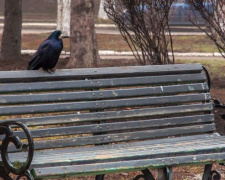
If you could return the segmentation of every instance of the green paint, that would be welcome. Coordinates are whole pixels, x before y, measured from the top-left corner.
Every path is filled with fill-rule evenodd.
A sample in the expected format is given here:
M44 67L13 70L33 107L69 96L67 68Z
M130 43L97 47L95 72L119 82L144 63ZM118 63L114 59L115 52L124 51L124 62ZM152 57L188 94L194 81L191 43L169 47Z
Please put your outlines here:
M188 86L188 90L190 91L194 91L196 90L192 87L194 86Z
M154 169L159 169L167 167L171 167L171 164L169 163L165 163L167 164L156 164L148 166L132 167L125 167L127 168L121 167L105 169L99 169L98 171L94 171L94 172L87 169L87 171L85 172L81 172L75 173L77 172L71 172L59 174L48 174L46 175L36 174L34 170L32 170L32 173L35 178L35 180L48 179L58 178L75 177L80 177L93 175L106 174L118 173L125 172L130 172L139 171L148 168L153 170ZM173 163L172 167L193 166L197 166L210 164L217 163L221 163L225 162L221 160L217 161L210 159L206 160L197 162L192 162L180 164L175 162Z

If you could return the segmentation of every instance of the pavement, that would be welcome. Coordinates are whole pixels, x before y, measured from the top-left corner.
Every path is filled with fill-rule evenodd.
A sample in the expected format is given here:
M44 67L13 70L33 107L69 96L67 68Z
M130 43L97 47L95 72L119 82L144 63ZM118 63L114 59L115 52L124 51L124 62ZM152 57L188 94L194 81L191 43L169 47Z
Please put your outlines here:
M49 23L37 22L24 22L22 25L22 33L27 34L31 34L51 32L56 29L56 23L48 22ZM199 58L204 59L215 59L224 59L221 55L221 54L216 52L212 53L200 53L196 52L194 53L174 53L175 57L181 59L196 59L194 58L199 59ZM132 52L123 52L109 51L111 50L106 51L102 51L100 50L99 52L100 56L104 58L105 59L112 58L112 57L116 59L120 58L132 58L133 56ZM120 33L115 25L111 24L96 24L96 33L105 34L120 34ZM172 35L187 35L185 36L192 35L205 35L204 33L200 32L196 32L193 30L189 30L194 27L189 27L189 29L186 28L188 27L181 27L178 26L176 31L172 32ZM22 50L22 54L32 54L37 50ZM61 55L64 56L69 56L71 52L68 52L62 51ZM2 33L4 24L0 22L0 33ZM186 31L183 30L186 29ZM0 19L2 18L1 16ZM180 31L179 30L180 27Z
M187 59L194 60L200 60L198 59L205 60L224 60L224 59L221 54L217 52L213 53L197 53L199 52L191 53L176 53L175 51L174 55L176 59L185 60L189 60ZM122 51L122 52L107 50L99 50L99 55L100 55L102 59L113 59L117 60L118 59L134 59L133 53L130 51ZM35 53L37 51L35 50L22 50L21 53L24 54L28 54L30 55ZM70 52L62 51L61 54L62 57L68 57L70 56ZM173 54L169 53L170 57Z
M38 21L34 19L33 21L30 19L26 19L22 24L22 33L25 34L37 34L42 33L51 32L55 30L57 25L53 22L38 22ZM172 35L205 35L195 27L193 26L172 26ZM97 24L95 25L96 29L96 33L101 34L120 34L119 30L117 28L114 24ZM4 24L3 21L4 17L2 16L0 16L0 33L2 33Z

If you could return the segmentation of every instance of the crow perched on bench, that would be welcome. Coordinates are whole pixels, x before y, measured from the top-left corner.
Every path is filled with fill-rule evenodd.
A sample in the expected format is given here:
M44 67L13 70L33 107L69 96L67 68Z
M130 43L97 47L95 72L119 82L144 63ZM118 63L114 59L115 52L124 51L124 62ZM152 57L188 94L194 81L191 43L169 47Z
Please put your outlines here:
M54 68L58 61L60 55L63 48L63 43L62 39L65 38L69 38L69 36L64 36L60 30L55 30L57 31L52 32L52 34L41 44L36 52L31 58L28 64L27 70L37 70L41 68L42 67L45 72L46 70L49 74L50 73L54 72L53 68Z

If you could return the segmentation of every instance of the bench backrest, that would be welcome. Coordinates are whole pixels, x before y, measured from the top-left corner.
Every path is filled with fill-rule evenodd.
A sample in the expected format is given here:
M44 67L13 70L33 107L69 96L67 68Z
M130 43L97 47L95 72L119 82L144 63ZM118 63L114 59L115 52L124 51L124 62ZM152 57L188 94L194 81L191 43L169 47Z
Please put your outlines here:
M138 140L154 139L166 137L181 136L211 133L215 131L214 116L212 113L213 105L209 102L211 98L209 93L205 75L200 64L185 64L181 65L147 66L118 67L108 68L79 69L59 70L53 74L49 74L41 71L0 71L0 112L2 120L15 120L23 122L29 126L33 137L38 139L35 140L35 149L45 149L91 145L97 145ZM17 130L16 134L24 139L24 134Z

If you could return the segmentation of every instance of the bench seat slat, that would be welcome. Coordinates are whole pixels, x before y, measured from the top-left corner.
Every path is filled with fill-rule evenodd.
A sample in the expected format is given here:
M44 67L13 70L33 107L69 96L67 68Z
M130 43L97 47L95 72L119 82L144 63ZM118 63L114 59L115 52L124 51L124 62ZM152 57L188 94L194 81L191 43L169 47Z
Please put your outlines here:
M97 152L103 152L107 149L114 151L112 150L114 149L119 150L137 148L148 146L152 147L167 147L172 144L176 144L180 142L184 142L183 145L189 143L196 142L200 143L207 144L207 142L213 141L217 142L218 141L223 141L223 138L221 138L221 135L215 133L213 134L203 134L191 136L185 136L169 138L158 139L141 141L131 142L112 144L107 144L99 146L93 146L75 147L71 148L55 149L36 151L35 152L38 156L42 157L47 156L50 154L58 156L60 153L61 155L63 150L63 154L68 154L68 156L72 153L78 154L84 152L88 153L96 151ZM16 158L17 157L22 160L23 158L24 160L27 155L27 153L23 152L18 153L10 152L10 157Z
M86 145L101 144L109 143L114 142L118 142L136 140L152 139L157 138L170 136L181 135L185 135L199 133L209 133L215 131L215 124L206 124L204 125L200 125L181 127L162 129L153 130L149 130L130 132L114 134L93 136L81 137L74 138L46 140L40 141L35 141L35 149L39 150L42 149L49 149L56 148L69 147Z
M76 176L91 175L106 174L116 172L122 172L129 171L142 170L146 168L155 169L168 166L174 166L196 164L208 164L218 162L223 162L224 160L225 153L223 151L223 153L201 154L200 155L180 156L162 158L150 159L137 160L127 161L122 161L106 163L99 163L83 165L60 166L45 168L36 168L34 172L33 170L32 172L35 176L36 177L49 179L47 178L61 178L68 174Z
M183 103L192 102L197 102L201 101L205 102L209 101L211 97L208 93L203 93L201 94L196 94L180 95L168 96L158 97L136 98L130 99L108 100L101 101L87 102L83 102L63 103L51 104L29 105L24 105L12 106L0 107L0 114L4 115L25 114L43 113L52 112L74 111L77 110L97 110L115 108L142 106L156 105L165 104Z
M167 127L171 126L175 126L188 125L202 123L209 123L214 121L214 115L212 114L207 114L203 115L189 116L182 117L178 117L159 119L144 120L134 121L130 121L115 123L109 123L90 125L79 126L61 127L53 128L41 129L31 130L31 133L33 138L44 137L50 137L68 135L81 134L98 133L115 131L128 130L142 129L151 128L161 128L167 126ZM23 139L26 138L26 137L23 132L15 132L14 134L18 136Z
M35 103L57 102L74 101L97 100L106 99L125 98L130 97L151 96L156 95L179 94L179 93L202 92L206 92L208 91L208 87L206 83L203 83L199 84L190 84L184 85L166 86L148 87L144 88L128 89L110 90L100 91L78 92L58 93L51 93L24 95L1 95L0 98L0 105L3 104L12 104Z
M160 144L159 142L152 145L149 141L142 142L138 147L135 143L131 143L129 147L123 147L117 148L110 145L107 146L103 149L95 149L94 154L90 147L87 147L81 151L76 148L68 149L67 150L61 149L56 151L54 150L40 151L36 152L32 165L32 168L53 166L75 164L87 164L99 162L111 162L121 160L125 160L151 158L160 158L168 156L173 156L190 155L206 153L212 152L210 153L225 152L225 144L224 137L217 137L206 139L197 139L189 141L186 139L182 140L173 142L169 138L167 143ZM18 154L10 154L10 158L18 160L21 162L25 159L27 153L20 153Z
M89 151L85 152L79 152L75 153L75 152L71 150L70 153L65 153L62 149L60 154L53 154L50 152L38 152L33 162L32 168L41 167L46 166L46 167L61 164L59 165L80 164L87 164L99 162L113 161L124 160L129 160L149 158L160 158L168 156L172 156L191 155L205 153L217 153L219 148L219 152L225 152L225 144L224 140L219 140L215 139L210 141L193 141L188 143L184 141L173 144L169 144L150 146L131 147L128 149L108 149L108 148L103 151L95 151L95 153ZM19 158L22 160L22 157ZM207 145L210 144L210 146Z
M158 115L160 116L165 115L184 114L189 113L206 112L210 112L213 110L213 106L211 102L210 103L202 104L181 105L177 106L169 106L165 107L149 108L135 109L129 110L115 111L93 112L93 113L71 114L64 115L50 116L35 117L23 118L13 119L3 120L6 121L13 121L17 120L27 125L28 126L51 125L60 124L75 123L86 122L94 122L108 120L112 120L128 118L132 118L145 117Z
M57 81L41 82L19 83L11 83L1 84L0 89L0 93L11 93L16 92L14 93L23 92L33 92L61 90L72 90L87 89L91 89L111 87L137 86L146 85L168 84L169 83L192 83L194 82L199 83L203 83L206 79L207 78L200 73L196 74L188 74L160 76L150 76L126 78L119 78L101 79L97 79L73 81Z
M202 64L175 64L173 65L166 65L162 66L158 65L152 66L136 66L122 67L100 68L92 68L76 69L72 69L56 70L54 74L49 75L48 73L44 73L41 71L0 71L0 83L5 82L29 82L33 81L38 82L36 81L63 80L79 79L94 78L117 77L130 77L139 76L146 75L144 76L161 75L177 74L200 73L202 70Z
M104 150L108 149L113 151L114 149L117 150L130 149L143 147L147 147L148 146L152 148L150 149L155 149L152 147L167 147L178 143L183 142L182 145L191 143L196 142L200 143L207 144L212 141L217 142L223 141L223 137L220 135L215 133L213 134L205 134L190 136L185 136L169 138L159 139L141 141L131 142L112 144L107 144L100 146L89 146L79 147L69 148L59 149L55 149L36 151L37 155L41 157L48 156L49 154L56 155L62 154L62 150L64 154L68 154L68 156L72 153L78 154L83 152L87 152L87 153L96 151L100 153L106 151ZM25 159L23 158L28 154L24 152L20 153L15 153L11 152L9 157L17 157L21 159Z

